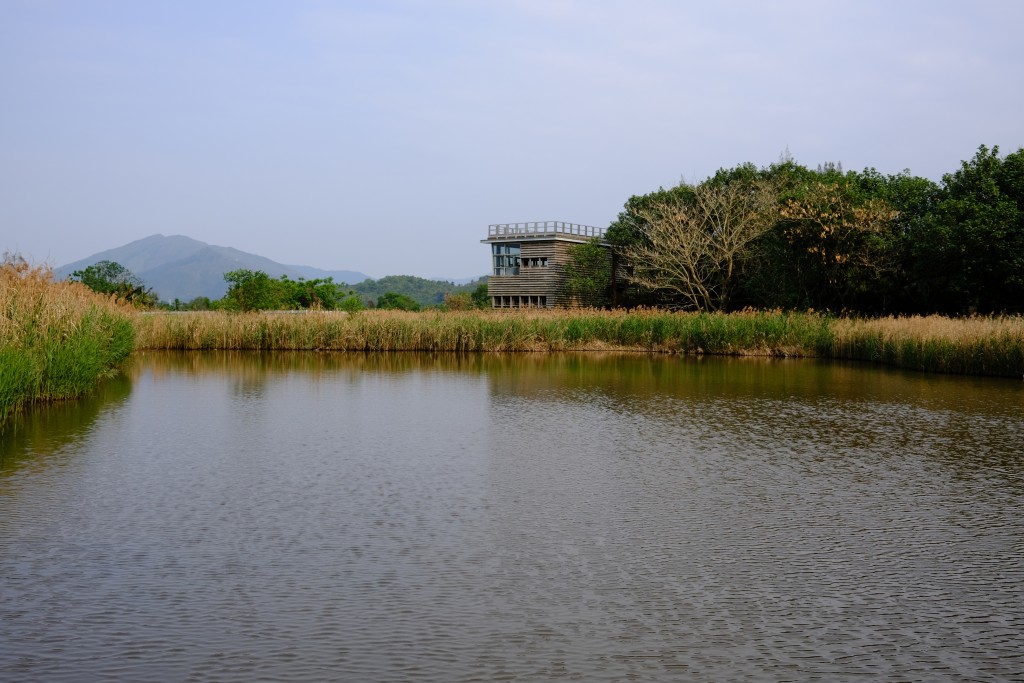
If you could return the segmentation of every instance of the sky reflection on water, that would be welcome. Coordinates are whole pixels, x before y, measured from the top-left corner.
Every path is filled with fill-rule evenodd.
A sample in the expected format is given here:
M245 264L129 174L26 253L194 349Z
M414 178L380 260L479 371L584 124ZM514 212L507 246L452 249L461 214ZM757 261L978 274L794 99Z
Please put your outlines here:
M126 382L112 384L97 398L35 413L3 440L0 479L0 678L7 680L356 680L433 681L578 679L583 680L1010 680L1024 670L1022 533L1024 389L1019 382L942 377L805 361L686 359L642 356L233 354L140 354Z

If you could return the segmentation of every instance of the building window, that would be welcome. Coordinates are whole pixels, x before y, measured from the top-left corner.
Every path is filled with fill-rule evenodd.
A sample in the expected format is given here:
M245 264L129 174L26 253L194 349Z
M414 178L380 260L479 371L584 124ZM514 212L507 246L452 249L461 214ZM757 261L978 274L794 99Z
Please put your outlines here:
M511 295L507 296L492 296L492 308L547 308L547 297L543 295L538 296L532 295Z
M492 244L493 274L496 276L519 275L520 271L520 244Z

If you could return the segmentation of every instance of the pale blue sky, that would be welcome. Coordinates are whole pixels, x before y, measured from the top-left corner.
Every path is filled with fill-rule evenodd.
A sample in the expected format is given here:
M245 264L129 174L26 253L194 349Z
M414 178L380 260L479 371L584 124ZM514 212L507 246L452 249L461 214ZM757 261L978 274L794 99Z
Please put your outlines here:
M937 180L985 143L1009 152L1024 146L1024 2L915 0L686 2L666 0L516 0L272 1L0 0L0 246L57 266L155 233L181 234L290 263L360 270L374 277L395 273L458 278L486 273L490 258L481 240L489 223L556 219L606 226L629 197L741 163L770 164L787 148L801 164L840 161L847 170L873 166L886 174L909 170Z

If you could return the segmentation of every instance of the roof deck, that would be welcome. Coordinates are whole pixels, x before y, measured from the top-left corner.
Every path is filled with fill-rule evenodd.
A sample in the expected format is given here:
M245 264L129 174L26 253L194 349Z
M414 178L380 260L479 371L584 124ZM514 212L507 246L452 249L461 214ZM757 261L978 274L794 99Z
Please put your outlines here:
M571 223L562 221L538 221L534 222L495 224L488 225L488 237L486 241L499 241L561 238L576 241L584 241L593 238L604 239L606 228Z

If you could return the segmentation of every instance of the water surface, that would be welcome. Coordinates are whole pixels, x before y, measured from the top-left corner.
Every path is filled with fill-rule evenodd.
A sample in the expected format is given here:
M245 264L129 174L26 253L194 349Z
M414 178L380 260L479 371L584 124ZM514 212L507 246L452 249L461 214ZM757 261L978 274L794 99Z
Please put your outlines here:
M0 679L15 681L343 681L1020 680L1024 667L1024 382L944 377L807 361L701 360L643 356L231 354L147 354L136 356L127 378L109 383L93 398L32 413L0 442Z

